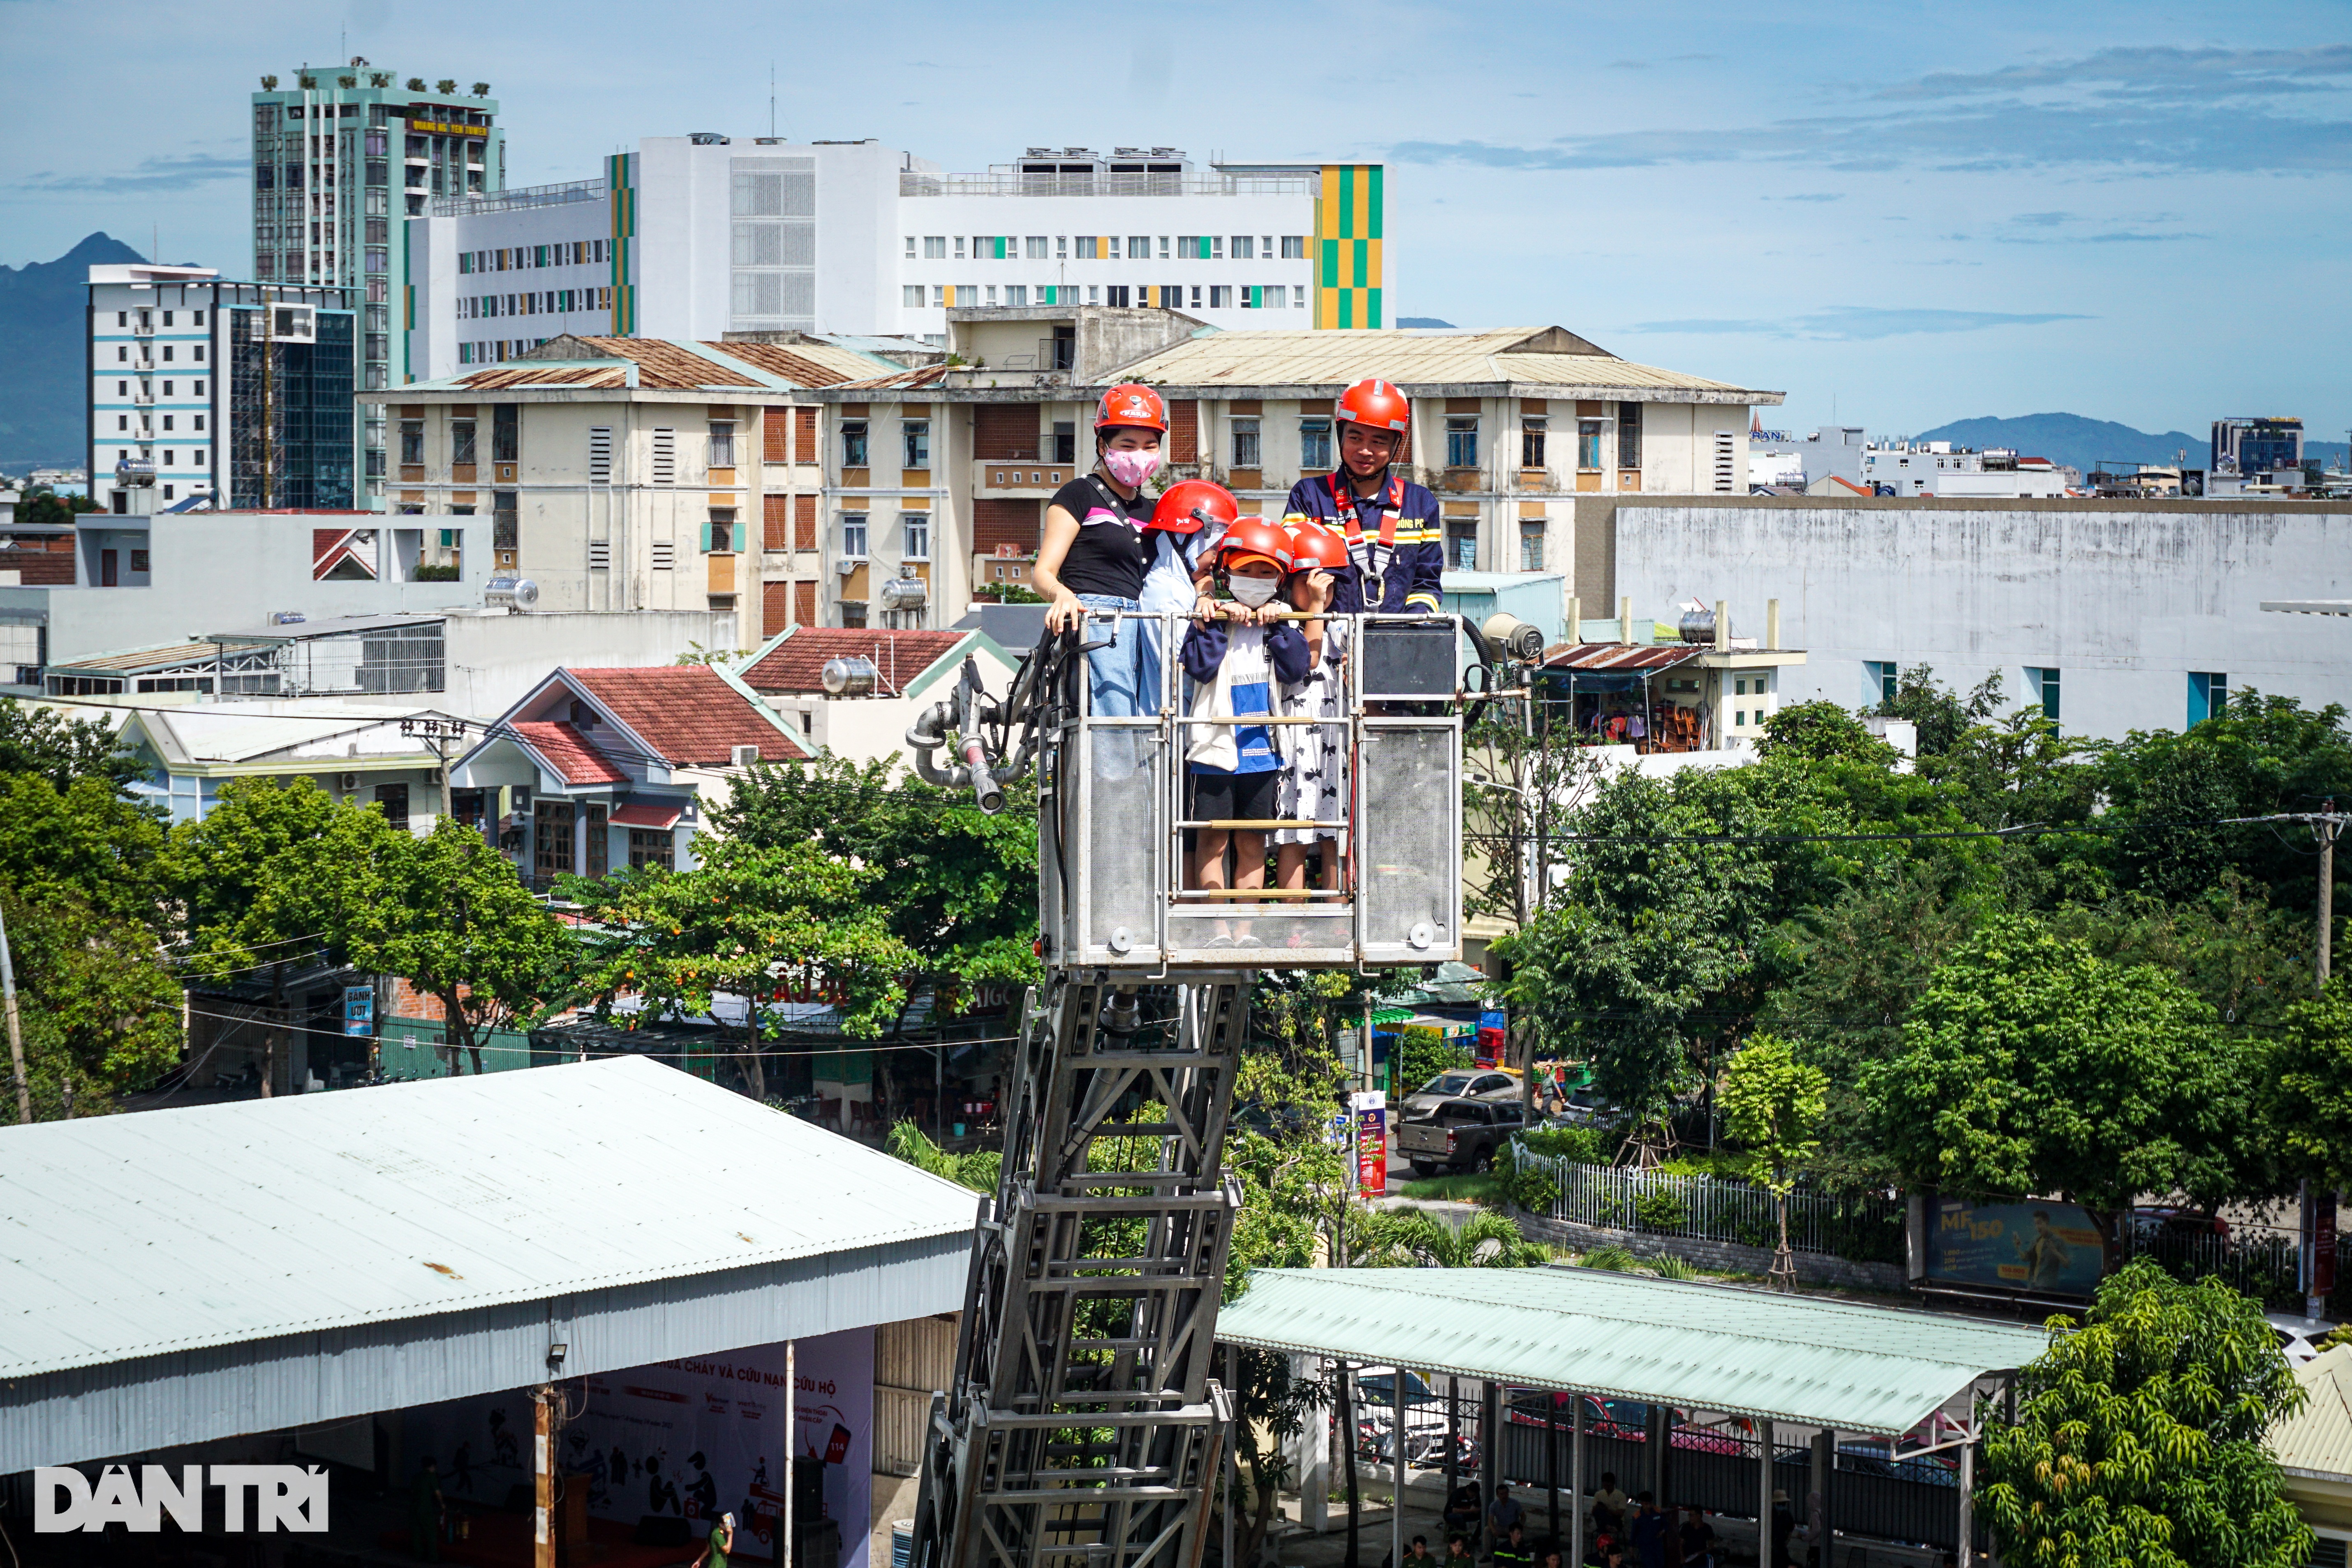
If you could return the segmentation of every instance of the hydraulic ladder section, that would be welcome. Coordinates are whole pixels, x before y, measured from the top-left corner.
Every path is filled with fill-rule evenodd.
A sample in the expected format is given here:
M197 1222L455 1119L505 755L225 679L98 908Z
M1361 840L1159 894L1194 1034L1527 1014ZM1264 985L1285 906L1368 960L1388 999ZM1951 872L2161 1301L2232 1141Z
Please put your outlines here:
M1193 1568L1200 1559L1230 1407L1210 1374L1215 1319L1240 1190L1221 1165L1235 1069L1245 1030L1249 974L1208 973L1144 996L1173 996L1174 1018L1115 1034L1104 1026L1113 990L1107 973L1055 971L1029 1000L998 1192L983 1202L958 1347L956 1386L934 1398L913 1541L915 1568Z

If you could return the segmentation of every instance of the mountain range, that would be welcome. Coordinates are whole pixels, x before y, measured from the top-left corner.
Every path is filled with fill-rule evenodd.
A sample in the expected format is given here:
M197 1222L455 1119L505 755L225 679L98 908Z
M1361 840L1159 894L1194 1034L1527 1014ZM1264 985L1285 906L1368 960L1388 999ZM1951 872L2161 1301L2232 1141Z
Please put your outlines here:
M81 467L86 462L84 370L88 268L93 265L130 263L146 259L130 247L101 232L89 235L56 261L0 268L0 352L5 352L11 374L0 380L0 471L17 474L36 466Z
M2006 418L1990 416L1958 420L1916 434L1914 440L1945 440L1976 449L2000 446L2088 472L2107 463L2169 466L2184 461L2189 468L2205 468L2210 465L2210 436L2175 431L2150 434L2122 424L2065 413L2046 413ZM2305 457L2339 466L2345 461L2346 443L2305 440Z

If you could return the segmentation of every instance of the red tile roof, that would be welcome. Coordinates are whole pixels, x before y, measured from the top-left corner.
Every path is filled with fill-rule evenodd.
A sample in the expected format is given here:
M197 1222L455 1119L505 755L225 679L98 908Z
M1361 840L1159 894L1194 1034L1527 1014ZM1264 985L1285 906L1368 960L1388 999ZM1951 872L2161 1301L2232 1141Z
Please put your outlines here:
M864 657L876 663L878 692L895 697L963 640L965 634L953 631L805 627L793 629L766 656L741 674L746 684L762 693L822 694L822 667L833 658Z
M572 784L627 783L629 778L612 764L576 726L567 721L521 721L511 726L516 734Z
M751 702L709 667L698 665L634 668L571 668L564 672L572 682L593 696L672 765L726 766L732 746L756 744L764 762L804 761L811 753L753 710Z
M675 804L651 804L631 801L614 807L608 820L612 826L662 829L672 828L682 816L682 809Z

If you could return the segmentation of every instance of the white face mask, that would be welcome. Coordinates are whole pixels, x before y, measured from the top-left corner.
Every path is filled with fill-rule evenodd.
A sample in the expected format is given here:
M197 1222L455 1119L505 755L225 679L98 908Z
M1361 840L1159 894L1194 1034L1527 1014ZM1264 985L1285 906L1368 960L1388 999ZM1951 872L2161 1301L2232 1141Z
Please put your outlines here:
M1258 607L1269 603L1274 597L1280 582L1276 578L1241 575L1229 578L1230 590L1236 601L1248 607Z

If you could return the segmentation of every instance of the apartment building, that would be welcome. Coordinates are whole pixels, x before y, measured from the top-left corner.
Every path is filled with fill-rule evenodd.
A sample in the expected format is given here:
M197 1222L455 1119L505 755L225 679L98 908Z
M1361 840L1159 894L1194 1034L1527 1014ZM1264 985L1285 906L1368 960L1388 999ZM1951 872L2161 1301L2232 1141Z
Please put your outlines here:
M142 515L188 504L337 510L361 505L366 437L352 403L362 335L354 290L341 286L226 281L213 269L137 263L89 268L87 433L92 499L111 515Z
M361 396L392 426L395 448L390 510L428 531L466 529L456 518L489 517L489 570L531 580L541 611L696 610L733 616L734 647L750 647L787 626L814 624L821 598L819 416L814 388L901 368L887 359L821 342L699 342L564 335L503 364Z
M1750 412L1783 395L1623 361L1562 328L1514 328L1485 332L1241 331L1200 334L1196 320L1169 310L1028 308L950 311L950 363L828 386L814 394L830 416L824 453L826 521L819 618L824 625L879 625L884 587L921 565L950 619L978 584L1025 580L1052 492L1092 464L1091 417L1101 387L1123 380L1156 384L1169 396L1172 423L1166 478L1206 477L1233 489L1245 509L1276 515L1297 477L1329 472L1335 458L1330 408L1339 390L1365 375L1392 380L1413 399L1413 424L1400 464L1441 498L1449 569L1475 572L1567 572L1576 558L1576 498L1635 493L1746 494ZM1069 369L1039 372L1019 362L1023 345L1050 341Z
M404 77L355 56L346 66L304 66L286 77L265 75L251 100L252 149L253 276L257 281L341 287L359 308L360 386L373 390L411 379L403 336L409 322L411 275L403 221L424 214L429 200L493 195L505 188L505 137L487 83ZM382 502L381 467L368 475L366 506ZM379 433L362 447L381 459L383 445Z
M1969 499L2057 499L2082 492L2069 489L2070 472L2038 456L2022 456L2013 449L1990 448L1980 451L1947 441L1893 440L1864 447L1858 478L1864 488L1881 487L1880 494Z
M944 347L951 309L1080 307L1179 309L1214 327L1381 328L1390 321L1390 265L1384 238L1384 171L1379 164L1195 164L1181 149L1037 149L982 174L958 174L875 141L797 142L702 134L643 139L635 151L610 155L597 177L509 193L435 196L409 224L415 295L407 321L412 377L442 379L470 364L499 363L562 332L707 341L755 331L908 338Z

